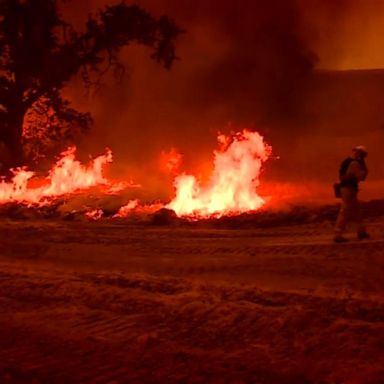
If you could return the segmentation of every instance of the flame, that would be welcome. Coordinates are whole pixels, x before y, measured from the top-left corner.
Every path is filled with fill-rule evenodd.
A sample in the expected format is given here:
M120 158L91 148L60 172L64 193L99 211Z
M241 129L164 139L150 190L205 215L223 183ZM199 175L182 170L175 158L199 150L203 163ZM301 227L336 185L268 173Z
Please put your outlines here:
M219 134L218 139L218 149L214 151L214 163L213 171L207 183L203 184L197 177L184 173L176 175L174 182L176 193L175 197L167 206L160 202L143 204L136 200L131 200L119 209L113 217L117 218L128 217L131 213L149 215L164 207L174 210L178 216L193 219L233 215L257 210L263 206L265 201L257 192L261 170L264 163L271 155L272 150L259 133L245 130L230 136ZM41 180L35 177L35 173L24 168L20 168L13 171L14 175L10 182L0 181L0 204L11 202L17 202L30 205L34 204L40 206L51 203L55 197L66 195L96 186L102 186L102 192L109 195L118 193L128 186L139 187L141 185L120 181L115 182L105 178L103 172L106 165L112 161L112 152L108 149L105 154L98 156L85 165L76 160L76 147L71 147L62 153L50 171L42 185ZM165 168L168 172L177 174L181 161L182 156L173 149L167 153L163 153ZM84 213L91 220L97 220L104 216L103 209L97 208Z
M124 218L128 216L133 213L138 215L142 215L144 216L153 214L166 206L160 201L144 204L143 204L138 200L130 200L126 205L122 206L119 210L112 218Z
M60 155L59 159L50 171L45 185L34 188L29 187L29 182L35 173L24 168L19 168L13 171L14 175L11 181L7 182L3 180L0 183L0 204L11 202L35 203L44 204L50 198L59 196L75 192L79 190L100 185L109 185L108 181L103 175L103 169L107 163L112 162L112 152L108 149L105 154L99 156L94 159L87 165L82 165L75 157L76 147L70 147Z
M104 213L103 210L99 209L96 209L89 211L85 213L85 216L91 220L98 220L102 218Z
M128 214L132 212L134 209L138 207L139 203L139 201L137 200L130 200L126 205L122 206L119 210L113 217L116 218L122 218L128 216Z
M207 186L202 187L195 176L184 174L177 176L174 182L177 196L166 206L175 211L178 216L193 218L217 217L242 213L248 211L256 211L264 205L264 199L257 194L256 190L259 185L259 178L262 166L271 154L272 148L265 143L263 138L259 133L244 130L232 136L218 135L219 149L214 152L214 169Z

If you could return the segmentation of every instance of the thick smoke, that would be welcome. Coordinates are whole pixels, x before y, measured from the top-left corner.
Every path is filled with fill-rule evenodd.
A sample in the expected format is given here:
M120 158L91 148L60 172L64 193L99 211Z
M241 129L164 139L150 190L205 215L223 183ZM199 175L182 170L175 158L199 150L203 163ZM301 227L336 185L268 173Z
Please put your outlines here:
M159 174L158 160L161 151L176 147L184 154L185 168L204 174L208 173L217 132L246 127L261 131L282 159L269 165L268 177L289 180L307 178L332 180L337 171L338 162L356 141L377 142L384 119L379 116L382 75L341 73L329 70L355 68L344 60L349 55L340 48L354 45L347 37L350 30L355 38L359 28L352 25L360 10L369 13L363 1L334 0L250 0L234 1L174 0L142 0L137 2L158 16L165 14L175 19L185 31L178 44L179 59L171 71L167 71L149 59L150 52L145 49L132 46L123 51L122 58L127 68L126 77L119 85L108 79L100 92L92 97L84 97L80 81L75 81L68 91L78 107L91 111L95 119L95 126L91 135L86 137L82 145L85 153L97 151L108 145L114 150L116 160L113 170L118 174L129 174L149 188L154 195L168 194L171 187L167 176ZM88 12L104 5L106 0L81 1L81 8L74 2L68 4L65 12L73 22L81 24ZM373 98L373 102L362 105L361 100ZM382 170L377 169L372 173L379 175ZM164 185L169 185L168 191L164 191ZM361 125L367 125L362 133Z
M127 76L122 84L108 85L89 103L96 121L92 141L108 144L119 154L123 151L138 162L144 162L163 146L180 146L183 151L193 152L193 142L200 146L207 141L206 149L209 153L214 144L216 131L224 130L231 121L235 125L267 126L290 115L299 108L301 95L299 89L312 70L316 59L314 53L308 48L301 22L300 11L294 1L265 0L221 1L211 2L186 0L182 2L176 0L144 1L138 3L159 16L164 13L175 19L186 30L179 42L178 48L180 59L169 73L149 60L149 53L144 49L134 47L125 51L122 57L128 68ZM105 2L95 1L82 2L82 9L67 9L71 19L80 24L90 10L99 8ZM82 99L80 90L77 85L72 92L77 95L76 99L87 105Z

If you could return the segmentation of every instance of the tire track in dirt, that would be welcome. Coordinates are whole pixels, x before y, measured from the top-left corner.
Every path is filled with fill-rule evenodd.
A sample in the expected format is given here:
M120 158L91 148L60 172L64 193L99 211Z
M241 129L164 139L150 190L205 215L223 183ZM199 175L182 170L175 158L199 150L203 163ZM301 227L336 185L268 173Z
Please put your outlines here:
M258 383L281 384L348 382L354 379L357 384L377 384L384 374L384 303L376 297L363 295L371 283L372 292L383 294L382 269L383 241L334 245L325 241L324 234L292 238L288 235L256 237L239 232L226 233L221 236L203 232L194 239L193 232L187 230L181 239L176 239L173 229L159 230L160 240L156 242L156 231L132 230L122 242L113 245L114 240L125 233L109 235L110 228L97 228L93 235L91 229L71 238L73 243L66 242L66 230L49 233L47 237L28 238L26 243L37 244L42 241L51 249L36 262L26 254L26 258L9 256L6 263L0 263L0 382L18 384L35 383L160 383L209 383L225 376L229 382ZM70 269L61 269L58 261L54 271L44 264L45 258L60 255L62 245L71 258L96 244L97 248L92 257L104 267L103 271L93 270L91 264L87 273L77 271L76 264ZM276 287L266 291L258 281L243 284L246 274L256 277L262 274L287 279L291 290L283 290ZM296 279L313 278L330 287L334 285L334 291L317 289L317 282L305 291L295 289L291 282ZM112 254L117 260L124 255L126 263L111 269L108 263ZM152 264L148 270L157 274L139 272L145 263ZM223 280L213 280L213 274L222 272ZM310 233L295 227L295 233ZM77 239L86 236L86 243ZM104 251L109 259L102 259Z
M34 377L40 380L48 374L51 383L73 382L75 377L77 383L107 383L113 380L122 383L126 382L128 375L132 375L132 367L140 365L143 356L156 356L161 363L170 357L165 348L176 349L165 340L173 339L177 344L176 350L190 351L193 344L200 351L209 351L221 341L224 350L229 347L234 351L265 343L271 354L276 354L277 362L289 349L291 354L300 354L301 348L296 350L289 344L281 343L279 333L286 332L306 324L316 330L324 321L332 327L327 332L338 332L340 340L344 340L345 325L339 328L334 319L356 319L360 321L359 330L370 334L368 324L372 322L376 324L384 321L384 309L382 304L334 298L325 298L281 292L264 292L254 288L240 288L208 285L193 287L186 283L184 291L179 289L181 281L165 279L163 288L161 284L162 279L149 276L133 277L126 275L115 276L86 274L76 276L76 286L71 287L72 297L66 305L84 309L75 319L56 315L58 323L45 330L43 326L46 321L52 322L52 316L48 312L35 315L35 322L29 323L28 331L32 336L23 335L30 343L18 342L0 353L1 358L4 352L15 359L9 366L18 373L13 374L15 383L24 383ZM65 285L67 280L71 284L70 276L50 281L48 275L43 279L41 274L22 274L24 283L34 287L34 300L38 300L39 292L45 298L44 287L54 284ZM125 315L125 303L122 298L129 296L140 303L143 293L153 295L151 308L141 307L142 313ZM284 373L274 374L266 369L264 382L269 384L294 381L284 381ZM66 290L51 291L52 299L63 303ZM105 290L109 289L114 288L114 302L103 300ZM96 286L99 299L89 303L87 288L94 292ZM240 333L246 344L234 342ZM19 332L18 322L12 321L15 332ZM27 303L28 297L24 293L19 298ZM173 300L163 302L163 298L170 295ZM65 329L66 335L59 334L59 329ZM50 359L53 349L57 359ZM32 365L19 364L24 361L30 361ZM19 319L21 327L28 324ZM9 324L3 324L3 329L9 329ZM348 322L348 328L353 332L353 326ZM133 345L133 349L127 351L127 345ZM139 368L138 374L145 378ZM366 307L362 313L362 305ZM258 353L264 353L262 348Z
M97 315L91 315L87 314L82 317L71 326L71 329L75 332L91 335L94 338L98 338L102 340L110 340L108 341L117 340L127 342L132 339L132 330L142 319L144 315L114 315L110 313L105 313L103 314L97 313Z

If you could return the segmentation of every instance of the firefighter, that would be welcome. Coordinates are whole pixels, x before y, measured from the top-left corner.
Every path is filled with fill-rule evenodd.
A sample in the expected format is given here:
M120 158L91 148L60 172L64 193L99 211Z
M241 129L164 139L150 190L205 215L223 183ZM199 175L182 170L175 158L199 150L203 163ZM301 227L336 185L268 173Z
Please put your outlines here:
M342 201L335 228L334 242L339 243L348 241L343 235L348 222L355 221L357 225L357 236L359 240L366 239L370 237L365 228L362 220L358 198L359 182L363 181L366 179L368 172L365 161L368 154L367 149L361 145L353 148L352 152L352 156L344 160L341 165L339 174L340 180L339 186L340 196Z

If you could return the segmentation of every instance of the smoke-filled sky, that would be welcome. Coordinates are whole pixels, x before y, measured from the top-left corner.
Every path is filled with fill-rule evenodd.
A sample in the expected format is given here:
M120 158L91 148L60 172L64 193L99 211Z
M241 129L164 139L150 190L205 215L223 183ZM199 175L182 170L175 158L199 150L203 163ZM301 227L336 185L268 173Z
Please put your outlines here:
M384 14L384 0L378 0L220 0L207 1L201 0L137 0L136 3L151 11L155 15L167 14L177 21L179 25L185 28L191 40L195 38L201 28L207 28L206 32L210 32L225 41L241 37L240 45L250 43L256 35L262 24L268 24L275 28L279 28L287 34L294 34L305 48L313 51L318 57L317 67L332 69L348 69L379 68L384 66L383 36ZM72 0L69 5L68 13L71 19L80 23L88 13L113 2L108 0L88 0L76 1ZM201 47L205 44L200 41Z
M178 60L170 71L163 69L149 58L150 53L146 48L132 46L122 52L122 60L127 67L127 75L119 85L107 80L99 94L86 97L80 81L74 81L68 92L77 107L91 111L95 119L95 128L82 145L89 153L108 145L115 151L119 173L135 173L139 167L142 173L154 172L159 152L177 146L185 155L185 165L204 172L205 164L209 163L217 132L246 127L261 130L283 161L272 165L274 175L312 174L307 164L317 160L322 168L317 171L326 179L336 173L340 157L346 156L351 146L360 143L376 145L382 138L384 120L381 116L384 76L380 71L372 73L335 73L330 71L338 70L384 68L384 0L141 0L136 2L157 16L165 14L174 19L185 31L177 43ZM71 1L64 10L64 15L79 27L89 12L112 2L104 0ZM375 147L371 152L374 158L381 151ZM380 177L384 170L377 168L373 173Z

